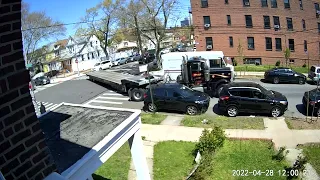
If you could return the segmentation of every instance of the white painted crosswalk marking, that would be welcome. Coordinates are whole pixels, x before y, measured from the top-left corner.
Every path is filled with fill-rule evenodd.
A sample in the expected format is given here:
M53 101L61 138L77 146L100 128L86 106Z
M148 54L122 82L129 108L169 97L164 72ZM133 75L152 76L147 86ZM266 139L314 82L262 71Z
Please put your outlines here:
M103 96L125 96L121 94L109 93L104 93Z
M48 102L40 102L36 101L36 105L34 102L35 109L35 113L36 111L37 116L41 115L40 113L40 109L39 111L41 104L42 103L45 107L46 112L50 111L59 106L59 104L56 104ZM39 108L37 111L36 108Z
M109 101L93 100L89 101L87 104L89 105L91 103L95 103L110 104L116 104L120 105L124 103L123 102L119 102Z
M100 96L95 99L103 99L116 100L129 100L129 98L125 98L115 97L108 97Z

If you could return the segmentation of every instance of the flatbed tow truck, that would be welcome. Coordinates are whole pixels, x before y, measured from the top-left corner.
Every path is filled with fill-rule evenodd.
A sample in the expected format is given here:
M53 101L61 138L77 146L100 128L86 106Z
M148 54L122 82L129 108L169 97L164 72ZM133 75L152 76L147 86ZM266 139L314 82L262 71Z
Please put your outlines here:
M149 77L147 76L138 76L111 71L107 70L108 71L93 71L86 74L89 78L90 81L96 82L94 81L100 82L106 84L119 91L124 93L128 93L130 100L135 101L141 101L145 98L143 96L146 90L149 86ZM161 77L154 76L150 76L150 80L151 84L156 84L162 81Z

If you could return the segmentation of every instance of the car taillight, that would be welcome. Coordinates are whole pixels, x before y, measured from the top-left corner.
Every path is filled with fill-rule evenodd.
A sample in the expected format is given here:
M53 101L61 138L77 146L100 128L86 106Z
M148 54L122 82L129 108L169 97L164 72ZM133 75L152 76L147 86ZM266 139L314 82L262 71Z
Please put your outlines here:
M227 96L222 96L221 95L220 100L225 101L223 100L227 100L231 97Z
M147 94L144 94L144 98L147 98Z
M32 89L32 86L30 82L29 85L29 89Z

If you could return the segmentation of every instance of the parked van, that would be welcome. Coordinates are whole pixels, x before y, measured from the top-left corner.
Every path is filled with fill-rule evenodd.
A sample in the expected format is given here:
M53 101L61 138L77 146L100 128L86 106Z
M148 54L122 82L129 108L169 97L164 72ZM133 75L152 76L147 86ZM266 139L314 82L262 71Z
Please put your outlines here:
M315 65L311 66L309 71L308 76L312 81L317 82L319 81L320 75L320 66L318 65Z
M112 65L111 61L107 60L108 61L103 61L95 64L94 66L94 70L97 71L107 69L112 67Z

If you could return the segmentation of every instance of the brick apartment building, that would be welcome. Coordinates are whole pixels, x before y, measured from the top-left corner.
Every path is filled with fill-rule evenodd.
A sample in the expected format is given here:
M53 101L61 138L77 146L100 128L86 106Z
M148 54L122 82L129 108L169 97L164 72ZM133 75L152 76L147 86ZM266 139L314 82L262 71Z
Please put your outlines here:
M23 58L21 27L21 0L2 0L0 3L0 65L0 171L7 180L11 180L42 179L52 172L56 170L55 164L52 161L38 120L35 114L33 105L28 85L30 78L29 74L25 66L25 62Z
M198 51L211 50L220 50L224 52L225 56L237 59L239 53L238 48L240 44L243 49L243 53L245 60L237 63L241 64L245 63L252 64L256 63L273 65L279 60L285 63L284 51L287 47L291 51L288 63L299 66L305 64L320 64L320 43L319 39L320 25L320 20L319 16L320 12L320 0L191 0L191 11L193 19L194 33L195 40L197 44L196 47Z

